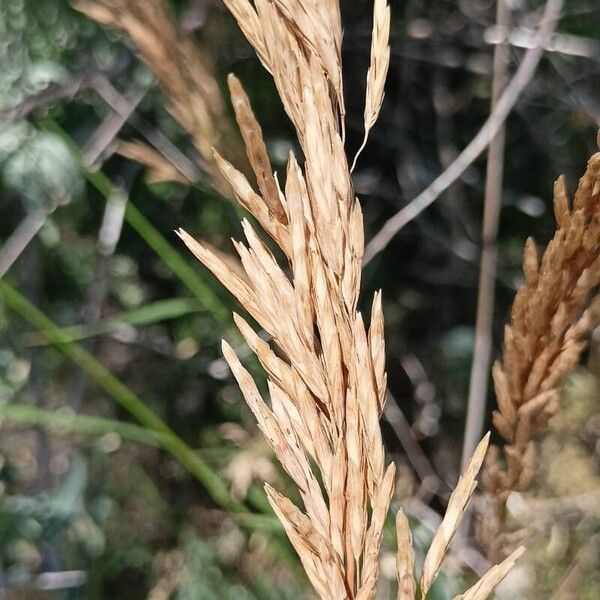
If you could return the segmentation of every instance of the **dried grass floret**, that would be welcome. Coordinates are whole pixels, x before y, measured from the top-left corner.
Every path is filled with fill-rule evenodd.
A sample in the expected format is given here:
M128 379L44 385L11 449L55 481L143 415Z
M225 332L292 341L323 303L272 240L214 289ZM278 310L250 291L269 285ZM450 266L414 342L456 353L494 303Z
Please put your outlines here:
M554 236L541 256L533 240L527 240L523 256L524 283L518 291L513 303L510 323L506 326L502 358L493 366L493 377L498 407L493 416L494 425L504 440L504 465L497 450L490 454L482 481L487 493L486 513L479 528L479 536L492 559L504 555L510 547L508 540L521 537L504 531L505 503L511 490L523 491L529 487L535 473L535 446L533 435L546 428L549 419L559 410L560 384L579 361L586 344L586 337L598 320L597 311L590 306L591 295L600 283L600 152L591 157L571 205L563 176L554 184L554 210L557 226Z

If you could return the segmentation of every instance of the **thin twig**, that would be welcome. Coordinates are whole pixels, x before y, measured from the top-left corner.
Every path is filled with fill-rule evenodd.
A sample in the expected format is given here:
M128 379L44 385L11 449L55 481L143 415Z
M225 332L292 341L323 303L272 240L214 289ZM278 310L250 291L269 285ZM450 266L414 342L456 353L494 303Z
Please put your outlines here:
M532 47L526 53L517 71L506 88L493 111L477 134L447 169L434 180L424 191L387 221L366 247L364 257L363 265L367 264L387 246L396 233L434 202L449 186L455 182L486 148L497 133L514 107L521 94L532 78L543 54L545 43L556 27L563 4L563 0L547 0L543 16Z
M0 250L0 278L2 278L18 258L45 223L49 213L46 211L33 211L26 216L7 240Z
M183 175L190 181L195 181L199 178L198 167L189 159L165 136L134 111L129 112L130 102L104 77L99 77L95 79L94 89L107 104L117 113L126 117L130 125L135 129ZM203 174L207 171L208 167L198 155L196 159Z
M475 339L470 377L468 404L462 455L463 470L483 433L492 346L495 283L497 264L497 239L502 198L505 139L505 126L503 125L490 143L486 171L482 236L483 241L480 267L475 332ZM491 109L492 113L506 84L509 60L509 47L506 43L497 45L494 50ZM496 23L499 30L507 32L510 22L510 9L506 0L497 0Z
M386 420L392 428L404 450L407 458L415 470L421 481L432 493L439 493L442 482L436 473L426 455L415 438L410 426L396 399L387 391L387 403L384 408L384 416Z
M547 41L543 48L546 52L591 59L596 61L600 60L600 42L595 39L582 36L563 33L554 33ZM492 27L484 32L483 38L485 42L492 45L503 44L506 40L510 46L527 49L532 47L535 31L528 28L517 28L510 31L507 40L503 32L499 32L497 27Z
M96 263L93 277L87 293L87 299L82 311L83 318L86 325L93 325L100 320L107 295L110 265L121 234L125 214L127 199L127 193L115 187L114 192L106 201L104 212L97 238L96 249ZM76 367L68 396L68 404L76 410L80 407L88 382L87 374L80 367ZM97 346L97 339L86 339L81 342L83 347L93 355Z
M123 98L124 101L120 107L120 110L116 110L112 105L109 105L112 110L109 114L96 129L86 142L82 150L82 159L84 164L89 167L94 164L111 145L125 124L133 114L137 107L144 97L147 91L146 89L138 90L134 84L128 91ZM95 89L104 100L104 98L99 91L100 87L96 81Z

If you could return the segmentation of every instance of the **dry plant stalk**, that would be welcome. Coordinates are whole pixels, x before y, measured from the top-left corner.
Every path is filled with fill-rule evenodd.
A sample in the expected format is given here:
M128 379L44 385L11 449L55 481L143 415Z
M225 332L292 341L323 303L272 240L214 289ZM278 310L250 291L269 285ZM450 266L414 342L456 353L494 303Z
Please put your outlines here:
M502 359L493 366L493 377L498 406L493 416L494 425L504 440L505 466L501 464L497 449L489 456L483 478L490 514L485 514L479 527L478 534L490 557L495 558L505 554L512 541L521 537L504 531L505 507L508 494L513 490L523 491L529 487L535 472L535 446L533 436L546 427L548 420L559 408L560 384L578 362L586 343L585 337L598 319L592 308L585 309L592 293L600 282L600 153L592 156L580 181L571 207L563 176L554 185L554 209L558 229L540 259L538 249L531 238L526 242L523 259L525 282L517 293L513 303L510 324L506 326Z
M184 175L170 162L161 154L149 145L138 141L132 142L122 141L118 141L115 152L120 155L147 167L146 176L146 180L150 183L156 183L170 181L189 185L193 183Z
M137 48L141 58L155 74L161 87L170 100L173 115L190 135L203 161L202 166L212 178L212 182L219 191L226 191L216 174L212 160L212 148L217 147L234 161L238 159L237 144L230 144L235 137L230 129L225 115L223 99L210 62L206 53L202 52L189 35L180 29L168 12L163 0L75 0L74 7L93 20L126 33Z
M343 91L341 85L341 27L338 1L255 0L224 0L268 71L272 74L285 109L294 126L305 160L303 169L292 152L288 160L285 185L282 189L272 170L259 127L240 82L231 75L229 82L232 100L260 193L256 192L241 172L215 152L215 162L240 202L275 241L290 265L289 277L247 220L242 221L247 244L233 241L246 274L244 279L208 248L180 229L179 235L194 254L228 288L258 325L272 337L277 354L241 315L233 315L238 328L268 374L269 404L263 399L253 379L225 340L222 351L259 425L283 467L298 486L303 509L267 484L266 492L320 598L331 600L371 600L376 593L382 532L394 487L395 465L386 466L379 421L385 397L386 381L381 294L374 295L369 329L357 309L364 246L362 214L354 193L343 143ZM427 556L421 584L423 596L435 578L473 489L488 443L487 437L480 445L450 502L449 509ZM407 523L399 519L402 598L415 595L410 573L414 560ZM379 73L367 83L377 112L385 73ZM484 580L489 588L513 563L507 561ZM387 37L375 46L387 53ZM377 65L388 65L386 56L375 59ZM474 591L469 598L484 598L483 592Z
M242 173L215 152L215 161L237 198L281 248L290 263L293 278L289 279L248 221L242 223L248 244L234 243L250 283L246 283L214 254L183 232L179 233L194 253L225 284L253 318L269 334L286 358L282 360L240 315L234 315L237 326L269 375L270 406L263 400L255 384L230 347L224 341L223 352L261 428L286 471L296 483L304 502L304 511L268 485L267 494L300 557L311 582L322 598L373 598L377 583L380 540L394 485L394 465L385 467L379 420L386 388L383 324L380 293L374 298L371 327L367 329L357 308L363 249L362 213L354 195L340 128L343 112L340 47L341 29L338 2L314 3L258 1L255 6L245 2L227 2L276 83L286 111L294 124L305 159L304 170L290 153L284 190L275 179L258 124L239 82L231 76L229 81L233 104L261 196L255 192Z

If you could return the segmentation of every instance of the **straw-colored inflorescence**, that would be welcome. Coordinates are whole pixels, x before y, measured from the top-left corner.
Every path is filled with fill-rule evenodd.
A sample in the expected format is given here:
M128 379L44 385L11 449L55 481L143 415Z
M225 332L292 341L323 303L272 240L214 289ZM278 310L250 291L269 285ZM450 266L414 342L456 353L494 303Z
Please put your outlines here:
M170 100L173 115L190 135L202 159L202 167L213 177L212 148L217 147L229 155L236 154L238 144L231 144L231 132L225 114L223 100L208 55L199 48L188 34L179 27L167 10L164 0L75 0L74 6L88 17L102 24L124 32L129 36L136 47L142 60L152 69L161 87ZM213 178L212 183L220 190L221 182Z
M268 485L267 495L301 559L310 580L322 599L372 598L376 589L381 536L394 486L394 465L386 467L379 423L386 387L383 323L380 293L373 300L370 329L357 311L363 251L362 214L353 190L342 138L343 100L340 51L341 29L338 2L309 3L257 1L254 6L246 2L226 2L276 83L286 111L295 127L304 158L303 169L290 153L283 189L274 176L259 127L241 85L233 76L228 80L233 104L260 193L256 192L241 172L215 152L215 161L240 202L279 246L291 268L290 278L248 221L242 222L247 245L234 242L248 279L244 282L213 253L183 232L179 233L197 257L227 286L257 323L269 334L280 351L276 353L240 315L235 315L236 324L268 374L269 404L264 401L254 382L226 341L222 350L249 405L280 462L297 485L304 504L303 510Z
M390 51L389 43L390 21L390 9L385 0L374 0L373 30L371 46L370 64L367 76L366 95L364 113L364 136L363 141L355 156L351 170L354 170L358 157L365 146L371 129L377 120L383 102L385 81L389 65Z
M488 448L489 432L477 447L449 500L445 515L433 538L422 567L420 579L420 599L424 600L439 571L453 537L459 527L470 499L477 485L477 478ZM407 520L403 512L399 510L396 517L396 526L398 542L397 564L398 586L398 600L415 600L417 596L414 572L415 558L411 534ZM504 578L524 551L522 547L516 550L501 563L491 568L467 591L455 597L454 600L481 600L486 599L496 585Z
M499 461L499 452L490 453L483 480L491 510L482 521L478 534L491 555L496 557L504 553L512 536L503 535L505 503L510 490L527 490L535 473L535 453L534 434L545 428L549 418L559 409L560 383L577 363L586 344L585 338L596 320L591 308L586 309L592 292L600 282L600 153L591 157L584 175L580 180L572 205L569 200L564 178L558 178L554 188L554 209L558 229L541 257L533 241L529 239L524 249L523 266L525 281L514 299L510 322L506 327L502 358L494 365L493 376L498 407L493 416L494 425L504 440L504 465Z
M233 105L260 193L256 192L241 172L215 152L215 162L239 200L277 244L290 269L288 275L248 221L242 222L247 244L234 242L246 275L241 277L213 252L180 229L179 234L193 253L224 283L258 325L272 337L273 345L264 341L241 315L234 315L236 325L268 374L269 403L264 400L253 379L229 345L223 341L223 353L260 427L286 471L296 484L304 505L300 507L267 484L266 492L320 598L331 600L371 600L376 593L382 532L394 487L394 465L386 467L379 420L385 397L386 383L381 294L374 295L369 329L357 309L364 246L362 214L354 194L343 142L344 111L340 55L341 31L339 6L336 0L300 2L292 0L225 0L267 70L272 74L286 111L295 128L304 159L302 168L293 153L289 155L284 187L274 175L257 121L239 81L231 75L229 82ZM484 439L451 499L448 512L425 560L421 586L423 596L435 578L471 494L489 440ZM374 85L368 128L379 109L387 60L387 29L380 19L390 21L386 4L378 1L375 6L378 44L384 55L374 61L378 70L369 76ZM399 517L401 599L415 596L412 549L408 525ZM487 579L489 585L500 578L496 570Z

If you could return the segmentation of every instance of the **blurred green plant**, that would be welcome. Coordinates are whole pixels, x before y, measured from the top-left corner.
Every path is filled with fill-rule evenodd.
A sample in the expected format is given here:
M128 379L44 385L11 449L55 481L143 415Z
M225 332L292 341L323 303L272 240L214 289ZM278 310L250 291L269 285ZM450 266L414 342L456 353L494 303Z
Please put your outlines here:
M87 463L83 457L77 455L71 463L70 469L60 486L50 493L43 492L35 495L5 495L0 505L0 556L10 563L4 574L4 585L11 587L27 585L34 577L39 567L40 556L37 547L51 546L68 542L72 548L79 547L90 560L100 555L104 550L104 536L100 522L96 522L86 504L85 493L87 482Z
M6 305L37 328L42 336L87 373L90 377L144 426L160 435L162 447L174 456L206 489L215 503L229 511L243 524L252 527L272 529L279 531L280 527L274 518L262 515L251 514L243 504L231 497L227 487L219 476L163 421L138 397L88 352L79 345L69 340L68 336L8 283L2 279L0 283L0 291Z
M127 311L83 325L76 325L62 328L62 334L70 341L78 341L88 338L117 331L125 325L134 326L141 326L173 319L203 310L202 305L194 298L174 298L173 299L161 300ZM39 334L25 334L26 343L33 346L42 343Z
M225 324L231 322L230 312L200 275L160 233L141 212L128 200L125 211L125 220L144 240L158 255L187 288L196 296L198 300L215 319L218 323ZM112 197L115 192L115 186L106 175L99 170L95 171L86 167L81 160L81 153L77 146L53 119L44 119L43 127L51 131L62 138L79 161L79 164L87 179L98 192L107 200Z

